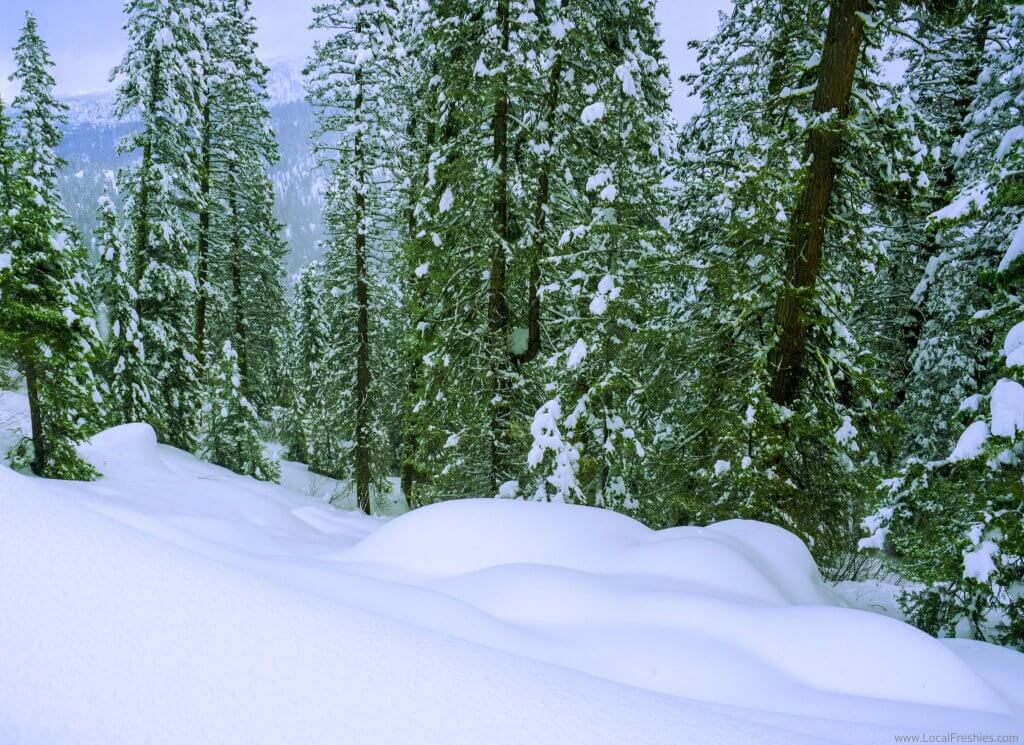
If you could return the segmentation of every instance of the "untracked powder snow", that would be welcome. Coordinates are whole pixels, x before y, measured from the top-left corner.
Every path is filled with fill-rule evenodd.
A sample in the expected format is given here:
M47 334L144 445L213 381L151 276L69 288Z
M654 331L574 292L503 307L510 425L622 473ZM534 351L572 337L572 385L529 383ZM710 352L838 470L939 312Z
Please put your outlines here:
M391 519L333 509L320 494L303 493L302 466L286 463L284 487L244 478L158 443L148 425L125 425L97 435L80 452L105 475L94 483L51 482L0 468L0 593L0 741L5 745L151 743L445 743L581 743L883 743L895 733L963 731L1024 734L1019 690L1024 690L1024 655L987 645L941 642L900 621L856 607L825 584L803 542L780 528L747 520L655 531L615 512L506 498L446 502ZM22 400L14 393L3 406L20 413Z

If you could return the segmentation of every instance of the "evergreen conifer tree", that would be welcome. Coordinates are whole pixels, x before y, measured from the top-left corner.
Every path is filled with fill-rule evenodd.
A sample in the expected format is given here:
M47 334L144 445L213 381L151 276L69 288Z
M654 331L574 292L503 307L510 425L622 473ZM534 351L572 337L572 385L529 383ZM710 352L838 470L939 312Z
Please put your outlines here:
M636 512L646 494L644 433L650 424L642 393L649 370L643 350L656 304L652 293L654 272L666 239L660 213L665 203L662 190L669 84L652 3L638 0L619 4L581 4L582 13L571 13L553 22L558 33L554 44L568 44L571 54L562 63L567 73L561 97L569 104L571 118L550 122L543 130L557 125L559 167L547 211L560 232L549 252L550 267L543 271L545 327L558 344L538 374L545 379L544 390L557 394L540 408L531 428L535 440L529 455L530 464L539 467L544 451L552 451L548 464L540 469L545 478L533 491L534 497L566 499Z
M204 451L223 464L227 464L223 441L228 436L234 443L243 439L242 426L250 427L243 438L252 444L261 441L264 421L277 397L274 388L282 356L275 327L286 312L280 267L286 248L280 236L281 226L273 215L274 197L267 170L279 159L267 105L267 68L256 55L255 26L247 0L218 0L210 5L206 15L201 129L195 339L196 358L204 369L209 343L221 339L217 373L207 380L210 401L237 402L238 421L231 421L231 433L222 434L216 430L226 422L214 407L204 422ZM252 454L230 461L262 479L272 472L251 447ZM227 374L229 366L237 366L237 386L234 374Z
M384 422L385 385L390 377L383 367L389 289L385 281L386 264L394 250L397 225L386 218L394 213L388 175L393 169L390 150L393 138L392 71L395 46L395 10L383 0L338 0L317 6L312 27L330 34L325 40L317 42L307 72L307 95L317 113L316 149L331 178L324 209L326 239L325 278L330 296L328 311L330 335L324 363L321 396L326 399L328 421L341 449L331 454L333 475L352 479L359 508L370 513L372 488L380 482L393 461L388 455L388 438Z
M960 436L940 458L911 457L900 475L888 482L887 500L865 523L871 535L860 544L866 548L887 548L901 573L919 584L903 598L910 619L932 633L970 636L1024 648L1024 619L1018 597L1024 573L1024 496L1019 469L1024 451L1024 389L1020 367L1024 364L1024 307L1020 302L1024 269L1024 197L1019 183L1024 166L1021 105L1024 100L1024 54L1018 41L1024 31L1024 16L1019 5L1011 5L993 19L964 134L956 143L957 197L932 217L943 225L946 270L950 275L943 282L961 287L960 293L944 292L945 297L958 303L946 312L976 335L975 352L962 347L947 352L970 360L975 391L944 410L933 410L933 416L946 416Z
M857 516L864 508L879 463L890 457L889 427L881 407L886 395L872 348L872 314L865 311L880 267L888 260L889 236L881 229L899 194L915 187L917 169L924 156L913 115L900 92L887 87L866 48L879 46L890 16L852 0L807 5L786 0L752 0L737 3L714 39L699 46L701 71L690 79L706 106L683 131L678 169L680 217L668 275L681 279L670 292L669 341L664 361L675 369L664 384L671 397L658 424L656 461L664 466L683 498L665 505L666 517L674 522L705 522L739 515L775 522L802 535L823 559L853 549Z
M0 343L16 360L27 386L31 423L31 440L16 453L13 461L29 467L37 475L65 479L90 479L97 473L75 453L75 445L85 439L98 424L101 395L91 367L98 347L97 325L88 301L85 249L70 228L57 188L57 173L62 161L56 155L66 108L54 97L53 63L32 14L28 12L15 52L16 69L11 78L21 85L13 104L19 115L12 156L8 144L0 145L6 152L1 161L6 218L3 230L10 247L3 272L3 329L0 333ZM7 121L0 122L0 135L6 140Z
M203 443L203 454L212 462L240 474L250 475L259 480L276 481L280 478L280 467L265 456L263 440L260 436L261 427L259 413L243 392L241 370L238 356L229 340L225 342L209 387L211 397L207 422L208 432Z
M932 126L929 143L938 155L929 174L928 201L917 209L904 230L911 240L924 236L919 249L912 256L917 260L901 262L910 296L900 355L907 361L897 373L901 418L907 427L903 437L905 455L930 460L945 457L954 443L958 432L944 416L936 416L936 412L948 412L977 390L989 350L985 335L975 324L961 323L967 313L980 310L989 300L976 284L978 262L956 248L958 231L930 216L955 196L961 151L956 147L965 134L971 112L972 92L984 63L983 52L992 27L994 4L982 1L954 3L947 13L927 13L920 20L918 33L926 42L926 47L911 45L907 78L922 115Z
M94 271L97 289L107 325L103 375L108 387L109 397L115 405L110 414L110 424L128 421L127 412L116 408L116 404L137 401L150 406L149 391L139 383L147 378L144 366L145 355L139 330L139 322L136 306L136 290L132 283L135 271L114 203L106 193L100 198L97 209L95 240L95 249L98 255L98 264Z
M120 152L139 156L138 162L120 172L120 191L125 200L126 236L138 322L134 353L146 357L125 362L125 375L140 375L124 382L121 389L127 396L119 405L126 421L146 421L154 426L162 440L191 452L198 446L200 395L193 331L196 287L193 258L194 217L198 200L198 148L202 101L198 69L202 56L202 5L186 0L129 0L125 6L129 49L112 75L119 81L114 112L122 117L137 115L141 125L120 144Z

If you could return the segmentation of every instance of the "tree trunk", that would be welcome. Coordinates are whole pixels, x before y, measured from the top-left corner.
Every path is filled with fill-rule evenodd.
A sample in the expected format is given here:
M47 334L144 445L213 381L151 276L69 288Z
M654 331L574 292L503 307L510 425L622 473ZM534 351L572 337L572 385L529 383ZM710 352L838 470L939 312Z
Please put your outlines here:
M403 420L403 453L400 478L401 490L406 499L408 508L414 509L416 505L414 491L416 478L415 455L418 449L418 436L410 412L415 404L419 387L419 377L421 372L422 360L414 348L407 361L406 393L408 402ZM410 205L406 211L407 228L410 242L416 241L417 225L414 207ZM412 283L414 287L419 283L420 279L413 274ZM420 333L416 328L417 324L413 324L414 333Z
M247 325L243 303L242 260L243 243L241 232L241 223L237 198L237 188L233 186L229 199L229 206L231 222L232 259L231 264L232 300L234 335L234 347L238 357L240 381L240 389L243 395L249 397L249 379L247 347ZM231 166L231 184L235 184L236 165Z
M833 119L824 126L815 127L808 134L806 153L810 164L790 225L786 264L786 283L777 306L776 317L780 335L768 358L772 375L770 393L773 400L780 405L788 405L795 400L802 382L808 318L821 265L822 252L838 166L837 160L844 144L842 126L849 113L849 102L863 36L863 22L858 14L869 11L870 0L832 0L826 35L814 99L814 112L819 115L832 112Z
M370 422L370 387L371 383L368 308L367 228L369 221L366 196L368 177L365 166L366 156L362 130L356 130L353 154L357 169L355 192L355 215L357 226L355 241L355 258L357 321L357 344L355 454L355 480L357 505L366 515L371 513L370 491L371 481L369 432ZM357 93L355 99L355 119L359 122L364 106L364 100L362 84L363 76L361 68L357 68L354 77ZM357 25L357 34L362 30Z
M146 267L149 261L149 220L150 174L153 159L151 137L147 137L143 146L142 161L139 174L139 187L138 202L136 206L135 245L132 258L134 262L134 288L136 292L134 304L139 327L137 333L142 334L142 320L149 310L143 307L141 287ZM161 71L160 56L154 54L150 80L150 98L148 104L150 122L155 116ZM125 372L128 378L125 388L129 392L124 403L124 420L128 423L135 422L140 412L136 410L135 401L134 385L131 379L133 366L128 365Z
M403 458L401 468L401 488L410 510L418 506L415 493L415 483L420 475L417 471L415 457L420 444L415 420L410 414L418 399L423 362L417 346L412 346L407 361L407 387L408 405L403 424ZM420 163L424 188L429 185L429 159L436 142L436 124L429 117L424 129L426 147ZM425 320L426 290L424 279L416 276L415 269L409 279L419 302L419 316L412 325L413 333L419 334L419 323ZM418 236L419 229L416 216L415 199L411 198L406 210L406 220L410 250L414 250L420 240ZM414 140L418 124L414 119L409 125L408 134L410 141ZM419 257L415 252L411 263L415 264Z
M528 338L526 350L515 357L516 364L523 365L533 361L541 350L541 306L540 295L541 263L546 253L546 235L548 210L550 199L550 161L554 147L555 123L560 96L560 88L562 69L562 55L556 45L555 58L549 73L545 110L547 126L545 143L546 150L540 165L534 214L528 294L527 321ZM539 22L543 25L547 25L546 0L538 0L536 5ZM562 2L557 3L561 10Z
M208 298L210 227L210 198L211 146L211 109L209 99L204 104L202 116L202 163L200 175L200 203L198 249L196 326L195 353L200 380L205 382L206 376L206 329Z
M31 434L34 450L34 454L31 466L32 472L38 476L45 476L48 465L48 454L44 434L44 428L39 400L39 385L35 363L28 353L23 353L21 361L26 382L31 426Z
M492 394L490 431L491 439L491 482L495 493L507 474L505 459L510 412L508 368L509 352L508 338L509 314L506 289L507 252L511 242L509 213L508 156L509 100L507 59L510 46L510 0L497 0L497 21L500 30L502 58L500 66L504 72L498 77L493 122L493 162L497 172L492 216L494 236L491 252L489 284L488 343Z
M982 71L984 62L984 51L991 24L991 16L984 16L979 23L974 36L974 56L970 65L958 83L961 96L957 99L955 107L956 113L952 120L958 122L948 134L948 142L956 143L966 132L965 122L969 113L972 100L971 90ZM917 349L927 316L926 302L927 290L913 306L908 307L907 314L910 318L905 322L903 344L909 359ZM956 159L948 149L943 153L944 161L940 174L932 191L934 200L928 210L943 206L946 193L953 187L956 177ZM939 240L940 226L929 220L923 253L925 265L930 258L938 255L942 249ZM907 386L913 378L908 374L899 381L895 395L896 405L903 404L910 392Z

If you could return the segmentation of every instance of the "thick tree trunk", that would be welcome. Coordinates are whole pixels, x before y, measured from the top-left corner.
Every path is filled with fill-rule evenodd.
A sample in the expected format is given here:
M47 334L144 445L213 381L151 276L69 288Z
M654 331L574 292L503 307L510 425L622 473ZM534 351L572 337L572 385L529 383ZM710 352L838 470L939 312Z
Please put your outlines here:
M510 0L497 0L497 21L500 30L503 74L498 77L492 128L493 132L493 161L497 173L492 215L494 236L491 252L489 284L488 349L490 358L491 396L490 448L491 454L491 480L494 493L507 476L506 456L510 407L509 394L509 312L506 287L507 253L511 240L511 231L509 209L509 154L508 150L509 100L507 58L510 47Z
M195 353L200 380L206 382L206 330L208 299L210 232L210 198L211 146L211 113L210 100L204 103L202 118L202 162L200 176L200 202L198 248L197 291Z
M39 476L45 476L48 466L48 453L45 440L41 408L39 400L39 388L38 377L35 363L28 353L23 353L21 360L26 383L29 406L31 430L31 434L34 450L34 455L31 465L32 472Z
M364 141L361 130L356 133L354 143L354 158L358 169L355 188L355 216L357 224L355 243L355 259L357 318L356 420L355 425L355 478L357 505L366 515L371 513L370 488L371 479L369 431L370 425L370 389L371 383L368 299L367 229L369 221L366 196L368 177L365 167L366 157ZM354 77L357 94L355 100L355 117L359 122L364 105L362 89L362 69L357 69Z
M797 397L804 373L804 361L809 314L820 269L835 180L839 166L837 160L844 145L842 124L849 114L849 102L863 36L863 20L857 15L869 11L870 0L832 0L826 35L814 99L814 110L817 115L831 114L830 122L810 130L805 148L810 163L803 187L791 219L786 260L786 283L777 306L777 319L780 335L769 357L772 378L770 392L772 399L780 405L789 405Z

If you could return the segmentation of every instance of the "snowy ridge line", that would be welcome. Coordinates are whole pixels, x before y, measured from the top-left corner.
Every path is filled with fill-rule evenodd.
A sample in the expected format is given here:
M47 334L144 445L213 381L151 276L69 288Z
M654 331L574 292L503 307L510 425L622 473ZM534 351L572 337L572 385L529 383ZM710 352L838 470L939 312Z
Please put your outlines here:
M135 115L120 119L113 114L115 93L111 91L99 91L91 93L65 96L61 99L69 106L68 123L71 127L87 125L109 127L139 121ZM268 104L271 108L305 100L304 93L301 61L285 59L271 63L267 83Z

